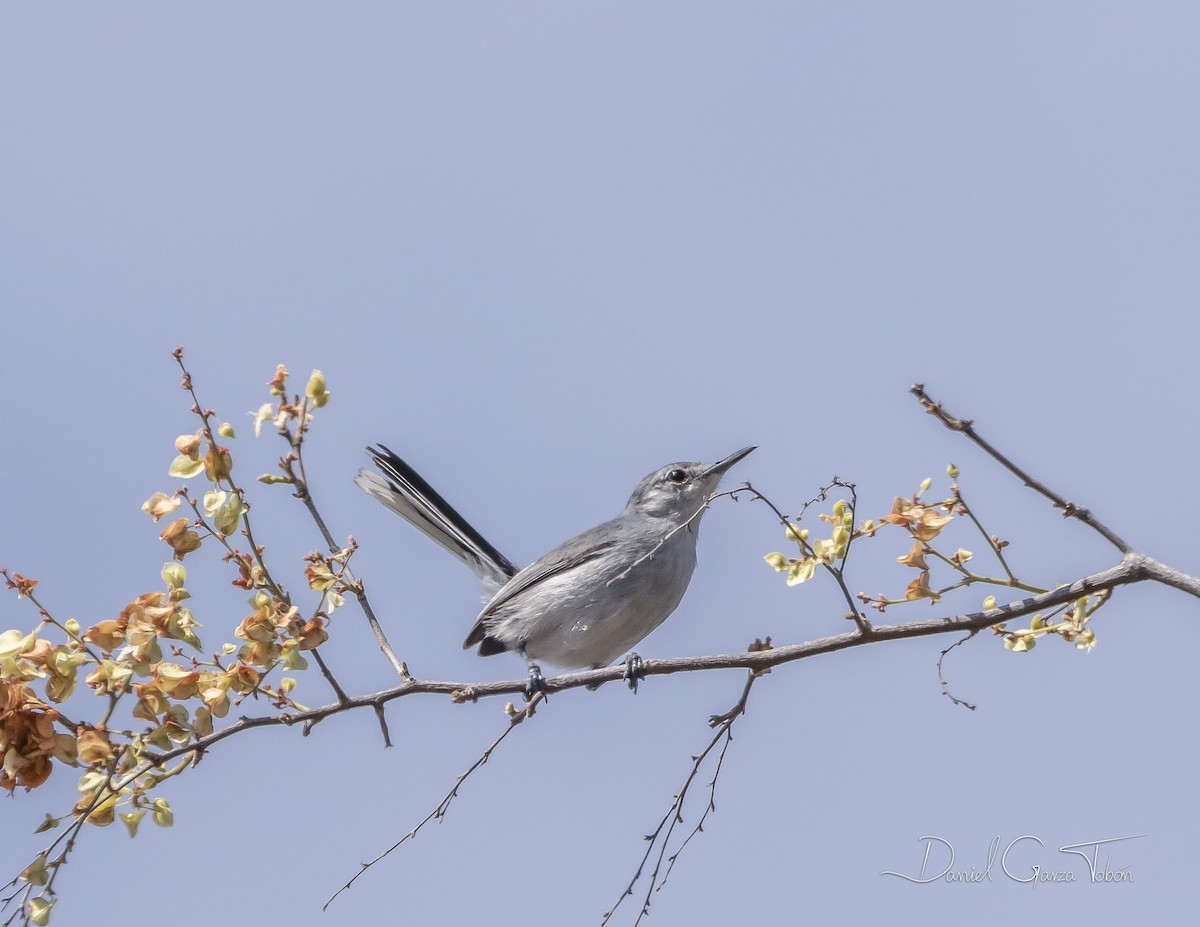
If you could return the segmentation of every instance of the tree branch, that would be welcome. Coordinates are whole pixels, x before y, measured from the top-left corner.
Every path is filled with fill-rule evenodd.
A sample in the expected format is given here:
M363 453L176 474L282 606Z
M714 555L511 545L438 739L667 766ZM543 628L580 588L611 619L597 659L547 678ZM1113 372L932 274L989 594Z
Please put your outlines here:
M943 695L949 698L953 704L962 706L972 711L976 709L976 705L959 698L951 692L943 674L943 661L950 651L964 644L976 635L978 631L970 631L966 635L940 651L936 666L940 686Z
M911 386L909 391L917 398L928 413L935 416L946 428L964 435L1019 479L1029 488L1049 499L1055 508L1061 509L1064 517L1072 517L1091 527L1112 544L1124 555L1133 552L1132 546L1101 522L1087 509L1076 505L1031 476L976 432L971 420L957 418L945 410L941 402L933 400L926 392L923 384L918 383Z
M866 634L859 630L759 651L644 661L644 671L647 676L730 669L764 670L810 657L872 643L951 633L975 631L1074 601L1080 597L1147 580L1160 581L1200 597L1200 580L1174 571L1141 554L1130 554L1117 565L1046 593L983 611L892 625L876 624ZM251 728L312 723L345 711L379 706L397 699L417 695L447 695L456 703L523 693L528 679L471 684L454 681L423 680L411 677L397 686L306 711L259 717L244 717L228 727L188 744L160 753L146 752L147 761L157 765L187 754L205 750L227 738ZM597 669L563 674L546 678L546 691L553 692L623 680L625 672L623 664Z
M848 606L847 619L854 621L861 634L871 634L871 626L865 615L860 612L844 578L844 565L837 567L818 558L821 565L837 584ZM761 501L770 508L786 531L790 531L793 527L792 523L773 502L756 489L747 481L740 487L725 493L737 499L740 492L750 492L753 501ZM835 476L831 484L821 489L817 496L805 503L797 519L815 502L824 500L828 492L835 486L841 486L850 490L851 494L855 494L854 486L840 480ZM808 555L813 555L812 548L804 541L800 541L802 548ZM847 548L847 557L850 547L848 543Z
M1187 593L1200 599L1200 579L1195 576L1188 574L1148 557L1142 557L1142 565L1146 572L1148 578Z
M632 896L634 887L641 878L656 843L659 844L659 852L649 877L641 909L634 923L634 927L648 914L653 893L664 887L679 856L694 837L703 830L703 825L709 814L715 810L715 791L726 753L731 742L733 724L745 711L751 688L762 672L750 671L740 697L733 707L723 714L710 716L708 725L717 731L703 750L692 758L692 765L673 801L654 831L645 837L648 845L635 873L625 890L603 918L601 926L607 925L625 898ZM665 857L676 825L683 823L683 809L688 793L704 762L720 742L722 744L712 779L709 783L709 798L704 810L696 824L671 856ZM667 872L659 879L665 858L667 864Z
M307 399L301 401L297 427L294 434L286 424L280 427L279 432L288 442L291 448L288 454L280 460L280 467L293 486L294 496L302 502L317 526L331 554L338 554L339 547L315 503L306 476L303 458L304 437L307 431ZM374 612L366 593L364 584L347 567L342 571L348 587L354 594L367 620L378 645L395 672L402 679L408 678L407 666L398 658ZM381 715L380 722L384 730L384 738L388 740L385 723Z
M368 862L360 864L360 870L332 894L323 906L322 911L327 910L334 900L343 892L350 888L359 877L402 845L416 837L421 829L432 820L442 821L450 805L457 796L461 786L475 771L487 763L492 754L517 726L529 717L534 715L537 704L544 698L544 694L538 692L534 697L523 709L513 712L510 716L509 724L504 730L463 773L457 777L454 784L437 805L413 828L388 848Z

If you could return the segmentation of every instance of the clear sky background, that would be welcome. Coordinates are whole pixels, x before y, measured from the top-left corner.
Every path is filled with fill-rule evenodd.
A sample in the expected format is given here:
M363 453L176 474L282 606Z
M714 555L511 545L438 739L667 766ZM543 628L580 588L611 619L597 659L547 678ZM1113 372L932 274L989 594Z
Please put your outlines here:
M714 459L752 442L761 448L734 471L793 512L834 474L858 482L863 516L876 516L950 462L1022 577L1047 586L1113 565L1116 554L922 413L905 389L918 380L1040 476L1152 555L1196 573L1196 347L1200 271L1200 13L1193 3L603 3L6 4L0 16L0 305L5 395L0 562L35 578L54 612L90 625L159 586L165 548L139 504L168 479L174 436L194 429L169 351L184 343L203 401L237 424L236 471L248 482L284 450L249 426L276 363L325 370L334 396L309 444L310 479L335 532L364 545L356 564L401 655L419 676L467 681L520 677L521 661L460 650L480 604L471 574L352 485L366 443L383 441L407 457L508 556L521 564L617 511L643 474L671 460ZM1023 657L982 636L946 659L946 676L973 713L941 696L934 663L949 637L874 646L788 665L759 682L726 760L714 814L654 901L651 924L1170 922L1195 907L1197 603L1167 589L1123 589L1094 621L1099 645L1088 655L1051 639ZM449 812L321 914L321 903L358 865L413 827L505 724L501 700L460 707L432 696L389 708L395 749L384 750L371 714L339 715L313 731L261 731L222 744L170 788L174 829L89 829L64 875L54 924L84 924L136 904L186 926L236 916L300 925L371 923L596 923L621 892L716 714L736 700L741 672L651 678L635 698L619 686L560 694L506 742ZM762 636L789 643L845 631L842 606L827 582L789 589L761 558L785 543L764 506L723 502L705 517L698 573L679 611L638 648L647 658L731 652ZM1035 834L1046 846L1021 862L1076 872L1074 885L1016 884L912 885L879 872L918 870L927 833L955 844L958 869L984 868L989 841ZM32 827L73 803L75 776L60 770L44 788L0 804L0 874L16 874L41 844ZM263 538L293 585L319 536L282 487L254 493ZM211 549L187 560L206 646L226 641L247 608ZM323 652L347 688L368 693L394 682L357 613L347 606ZM897 536L864 544L849 573L853 590L901 592L910 578ZM1111 856L1136 882L1096 886L1060 845L1137 834ZM983 591L888 611L890 621L976 609ZM30 627L35 615L9 594L0 625ZM330 697L315 673L297 695L317 705Z

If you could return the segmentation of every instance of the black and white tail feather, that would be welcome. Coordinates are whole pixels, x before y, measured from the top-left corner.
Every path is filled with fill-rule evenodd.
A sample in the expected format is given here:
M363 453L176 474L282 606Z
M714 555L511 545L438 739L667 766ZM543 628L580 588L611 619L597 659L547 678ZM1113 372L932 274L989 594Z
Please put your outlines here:
M361 468L355 480L357 485L402 517L467 565L478 578L485 589L485 600L494 595L519 569L483 537L408 464L385 445L366 448L380 473Z

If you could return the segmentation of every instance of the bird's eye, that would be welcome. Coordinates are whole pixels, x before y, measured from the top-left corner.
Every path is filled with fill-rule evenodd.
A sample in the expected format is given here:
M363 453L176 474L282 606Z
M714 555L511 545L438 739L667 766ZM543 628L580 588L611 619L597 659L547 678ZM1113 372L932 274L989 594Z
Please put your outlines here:
M676 468L668 472L667 479L672 482L677 484L681 484L685 482L687 478L687 475L683 469Z

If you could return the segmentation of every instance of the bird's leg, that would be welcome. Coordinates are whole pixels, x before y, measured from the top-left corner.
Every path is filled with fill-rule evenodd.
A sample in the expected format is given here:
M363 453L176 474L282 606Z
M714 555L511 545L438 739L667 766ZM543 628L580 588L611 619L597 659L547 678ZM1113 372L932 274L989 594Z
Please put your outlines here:
M526 653L524 645L517 647L517 651L527 664L528 672L528 680L524 692L526 702L532 701L536 693L540 693L548 699L544 677L539 666Z
M631 690L636 694L639 681L645 678L644 662L640 656L635 652L631 652L624 662L624 668L623 678Z

